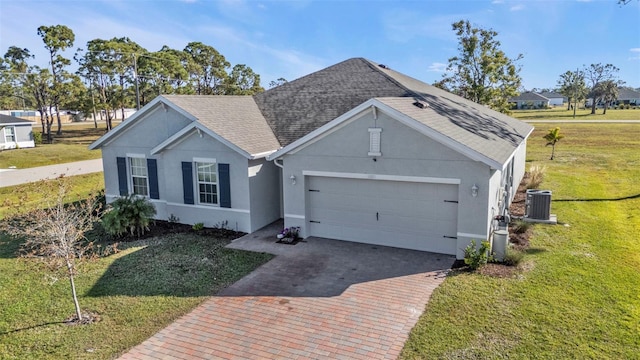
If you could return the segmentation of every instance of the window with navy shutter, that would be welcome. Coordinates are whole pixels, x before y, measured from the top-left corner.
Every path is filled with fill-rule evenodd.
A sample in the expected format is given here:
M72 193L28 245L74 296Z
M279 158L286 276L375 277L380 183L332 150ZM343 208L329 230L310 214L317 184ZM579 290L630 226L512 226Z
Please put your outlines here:
M128 194L127 168L126 158L122 157L117 157L117 166L118 178L119 190L120 196L127 196Z
M158 184L157 165L157 159L147 159L148 178L149 184L149 197L152 199L159 199L159 188Z
M219 181L220 193L220 207L231 208L230 180L229 164L218 164Z
M184 204L194 204L194 189L193 170L191 162L182 162L183 191L184 199Z

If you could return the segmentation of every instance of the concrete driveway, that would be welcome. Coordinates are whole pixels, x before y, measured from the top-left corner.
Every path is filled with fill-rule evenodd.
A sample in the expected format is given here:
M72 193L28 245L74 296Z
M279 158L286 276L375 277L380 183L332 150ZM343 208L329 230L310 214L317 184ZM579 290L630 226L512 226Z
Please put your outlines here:
M451 256L316 238L310 238L295 245L275 244L275 235L282 224L272 224L272 226L234 241L229 247L277 254L274 259L210 299L194 310L122 356L122 359L279 359L397 359L410 331L417 321L434 289L440 284L455 259Z

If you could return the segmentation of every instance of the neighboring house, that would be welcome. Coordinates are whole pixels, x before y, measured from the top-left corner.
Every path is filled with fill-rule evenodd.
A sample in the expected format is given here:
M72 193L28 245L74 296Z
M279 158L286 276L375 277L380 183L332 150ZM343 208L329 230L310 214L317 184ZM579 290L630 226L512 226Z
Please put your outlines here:
M561 106L569 100L561 94L554 92L542 92L538 94L540 95L548 99L549 99L549 105L552 106Z
M524 92L518 96L510 98L508 101L509 103L513 103L515 109L539 109L548 107L551 101L546 97L534 92Z
M495 217L505 214L525 171L526 140L533 128L527 124L364 59L356 57L253 96L160 96L123 123L91 145L91 149L102 149L107 200L111 201L118 196L133 193L148 197L156 207L159 219L167 219L172 215L185 223L224 224L239 231L252 232L279 218L284 218L285 226L299 226L303 237L314 236L451 254L463 257L463 250L472 239L482 240L490 238L496 225Z
M618 88L618 95L617 99L609 104L609 107L615 107L622 104L633 106L640 106L640 92L632 89L626 88ZM590 107L592 103L592 98L588 98L585 102L585 107ZM598 100L597 107L604 107L604 103Z
M636 106L640 105L640 92L632 89L626 88L620 88L618 91L618 96L617 100L614 105L624 104L628 104L632 106Z
M32 122L12 116L0 114L0 150L20 148L30 148L35 147L32 131Z

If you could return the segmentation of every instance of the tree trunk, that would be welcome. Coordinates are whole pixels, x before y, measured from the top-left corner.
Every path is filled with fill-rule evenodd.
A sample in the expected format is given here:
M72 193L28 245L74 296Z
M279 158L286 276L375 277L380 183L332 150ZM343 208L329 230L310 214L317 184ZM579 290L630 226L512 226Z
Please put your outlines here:
M552 152L550 160L554 160L555 146L555 144L553 144L552 147Z
M60 113L59 107L57 104L57 100L56 102L56 110L57 126L57 130L56 134L58 135L62 135L62 129Z
M596 106L597 100L594 96L592 99L591 110L591 114L595 114L596 112Z
M605 102L604 106L603 115L605 115L608 107L608 103Z
M73 271L72 265L67 261L68 274L69 276L70 284L72 292L72 295L75 307L76 314L78 321L82 320L82 315L80 306L77 298L77 294L75 286Z
M567 112L568 110L569 112L571 105L572 99L570 98L568 98Z

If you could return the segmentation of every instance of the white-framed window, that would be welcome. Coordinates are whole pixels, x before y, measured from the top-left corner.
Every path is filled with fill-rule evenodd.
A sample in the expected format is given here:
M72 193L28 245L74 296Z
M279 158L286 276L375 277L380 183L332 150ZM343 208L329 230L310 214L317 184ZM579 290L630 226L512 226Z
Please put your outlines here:
M143 157L135 157L129 156L128 159L129 160L131 188L133 194L143 196L149 196L148 174L147 167L146 159Z
M198 201L200 204L219 205L218 181L217 170L216 168L217 164L211 161L194 161L195 167L198 197Z
M7 126L4 128L5 142L8 143L12 143L16 142L15 127L13 126Z

